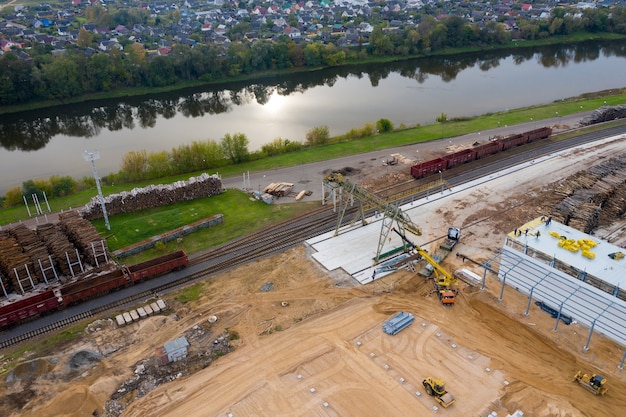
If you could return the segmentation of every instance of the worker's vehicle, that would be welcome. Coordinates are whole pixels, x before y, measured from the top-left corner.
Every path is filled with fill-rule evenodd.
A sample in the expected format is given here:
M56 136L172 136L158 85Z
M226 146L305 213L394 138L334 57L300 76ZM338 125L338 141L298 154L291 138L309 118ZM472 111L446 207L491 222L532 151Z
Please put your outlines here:
M443 380L439 378L427 377L422 383L426 392L431 396L433 396L435 399L442 407L447 408L455 402L455 398L451 393L447 392L445 388L445 384Z
M409 245L425 260L431 265L435 274L434 283L435 290L442 304L446 306L450 306L454 304L456 299L457 290L452 287L458 280L449 273L434 259L430 256L426 250L410 241L407 237L396 229L392 227L392 230L402 238L405 243Z
M603 377L596 374L583 374L582 371L578 371L575 375L573 379L574 382L578 382L583 387L596 395L605 395L608 389L605 385L607 380Z

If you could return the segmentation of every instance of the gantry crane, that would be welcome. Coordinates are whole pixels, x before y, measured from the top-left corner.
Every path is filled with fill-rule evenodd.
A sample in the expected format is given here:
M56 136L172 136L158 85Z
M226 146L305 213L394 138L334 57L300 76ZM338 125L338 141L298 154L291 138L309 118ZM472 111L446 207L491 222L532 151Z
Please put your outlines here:
M395 222L398 229L404 233L406 229L417 236L421 236L421 231L419 227L413 223L409 216L404 213L399 207L381 198L367 190L348 180L340 173L331 173L324 178L324 184L330 187L334 190L340 190L355 198L359 204L359 214L363 225L367 224L364 213L364 204L377 210L383 217L376 256L374 262L378 262L382 249ZM352 203L351 198L343 198L341 202L343 203L338 212L338 220L334 236L338 235L347 207Z

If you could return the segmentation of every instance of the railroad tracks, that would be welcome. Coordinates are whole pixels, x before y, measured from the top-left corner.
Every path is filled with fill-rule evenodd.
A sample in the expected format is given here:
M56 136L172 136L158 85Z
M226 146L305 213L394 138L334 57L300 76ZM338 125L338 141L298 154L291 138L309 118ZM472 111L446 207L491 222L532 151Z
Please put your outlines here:
M189 273L155 286L150 289L132 294L116 301L100 305L91 309L5 340L0 340L0 350L63 328L86 318L94 317L104 312L114 310L148 298L154 297L156 293L163 293L186 284L209 277L217 273L244 265L258 259L264 258L291 248L310 238L334 229L337 219L330 206L321 206L320 208L255 232L190 258L190 266L201 266L197 271ZM457 186L505 168L568 148L590 143L602 138L625 133L626 125L620 125L597 132L589 133L566 139L552 138L503 152L499 158L487 158L460 166L448 171L446 177L451 186ZM385 189L383 197L398 204L406 204L412 200L425 197L426 191L406 197L407 191L410 187L417 188L415 181L410 181ZM405 196L398 200L394 196Z

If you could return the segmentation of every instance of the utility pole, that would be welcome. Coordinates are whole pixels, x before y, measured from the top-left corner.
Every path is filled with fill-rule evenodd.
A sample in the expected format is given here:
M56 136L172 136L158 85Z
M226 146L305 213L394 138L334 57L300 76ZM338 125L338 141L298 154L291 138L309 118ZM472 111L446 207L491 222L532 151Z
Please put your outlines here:
M93 152L89 152L85 150L84 153L84 160L91 162L94 178L96 182L99 199L101 206L105 223L106 229L111 230L105 203L101 188L100 179L98 175L95 163L95 160L101 159L98 151Z

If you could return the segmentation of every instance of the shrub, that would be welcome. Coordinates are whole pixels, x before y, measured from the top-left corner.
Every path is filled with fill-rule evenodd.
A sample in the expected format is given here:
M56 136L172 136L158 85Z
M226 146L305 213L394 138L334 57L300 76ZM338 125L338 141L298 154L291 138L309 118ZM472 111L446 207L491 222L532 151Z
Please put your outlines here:
M330 136L329 126L319 126L313 128L306 133L306 138L307 144L314 145L320 145L327 144L329 140Z
M4 200L4 207L6 208L10 207L15 206L23 202L22 193L22 189L19 185L8 190L5 195Z
M392 121L388 119L382 118L377 121L376 124L377 129L380 133L384 133L393 131L394 127Z

